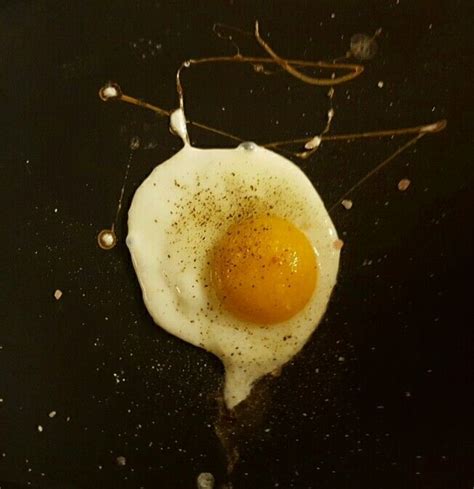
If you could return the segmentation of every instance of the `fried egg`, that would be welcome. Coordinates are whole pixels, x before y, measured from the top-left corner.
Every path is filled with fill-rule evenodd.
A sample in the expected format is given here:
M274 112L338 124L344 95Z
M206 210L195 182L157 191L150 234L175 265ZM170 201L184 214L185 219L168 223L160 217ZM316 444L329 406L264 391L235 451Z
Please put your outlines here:
M225 366L224 400L231 410L248 396L254 383L264 375L276 372L301 349L317 326L326 309L337 276L340 250L337 233L320 197L310 181L296 165L282 156L253 143L243 143L234 149L198 149L187 144L168 160L156 167L136 191L129 211L127 242L146 307L155 322L170 333L219 357Z

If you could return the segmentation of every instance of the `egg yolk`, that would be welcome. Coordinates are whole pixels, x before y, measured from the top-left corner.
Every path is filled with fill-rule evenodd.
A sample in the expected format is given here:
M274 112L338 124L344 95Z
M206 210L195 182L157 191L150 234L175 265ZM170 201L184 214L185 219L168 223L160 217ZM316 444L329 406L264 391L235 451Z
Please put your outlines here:
M316 286L318 270L315 253L306 235L290 222L282 218L271 216L263 216L244 220L231 226L215 247L211 267L212 283L219 298L225 308L239 318L256 324L273 324L287 320L302 310L312 296Z

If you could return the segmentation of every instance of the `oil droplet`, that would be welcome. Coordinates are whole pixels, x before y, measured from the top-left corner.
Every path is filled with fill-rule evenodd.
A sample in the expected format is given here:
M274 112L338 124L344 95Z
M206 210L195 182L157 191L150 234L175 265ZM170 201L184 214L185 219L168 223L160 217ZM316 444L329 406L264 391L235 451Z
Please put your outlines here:
M117 238L115 232L111 229L104 229L99 232L97 239L98 243L98 244L101 249L108 250L114 248L117 242Z

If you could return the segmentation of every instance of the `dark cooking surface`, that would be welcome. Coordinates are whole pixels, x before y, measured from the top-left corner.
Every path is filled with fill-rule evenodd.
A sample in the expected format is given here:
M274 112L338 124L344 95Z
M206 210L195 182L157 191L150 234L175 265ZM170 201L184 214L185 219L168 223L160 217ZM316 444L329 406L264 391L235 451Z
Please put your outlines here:
M241 460L234 477L234 488L469 488L473 486L472 403L472 297L473 202L472 125L466 105L472 86L467 54L473 35L464 2L431 0L266 2L180 1L67 2L42 0L4 2L0 10L0 51L2 243L2 306L0 332L0 488L26 487L81 489L110 488L193 488L197 474L208 470L223 482L226 462L212 426L216 413L214 398L222 378L222 367L217 359L172 337L155 326L146 314L124 242L125 213L119 221L119 246L108 253L96 247L96 232L111 224L133 135L141 139L125 192L125 207L144 176L181 146L179 140L168 133L167 122L137 108L100 102L96 91L107 79L118 81L126 92L167 108L176 106L174 72L185 58L232 53L232 47L212 35L213 22L224 22L250 31L255 17L275 50L288 57L322 60L345 54L351 34L383 28L379 52L361 77L336 89L334 133L416 125L448 118L448 130L425 138L352 195L353 210L336 209L331 215L345 242L339 282L324 321L306 347L273 384L273 393L261 422L241 448ZM195 69L184 73L188 116L258 142L302 136L322 126L328 103L323 93L282 74L264 78L248 67L227 65ZM404 140L325 144L303 167L329 206ZM227 146L229 141L192 129L192 139L197 146ZM413 183L403 194L395 186L405 176ZM251 54L261 52L245 39L240 45ZM116 466L117 456L126 457L126 466ZM52 297L57 288L64 292L59 302Z

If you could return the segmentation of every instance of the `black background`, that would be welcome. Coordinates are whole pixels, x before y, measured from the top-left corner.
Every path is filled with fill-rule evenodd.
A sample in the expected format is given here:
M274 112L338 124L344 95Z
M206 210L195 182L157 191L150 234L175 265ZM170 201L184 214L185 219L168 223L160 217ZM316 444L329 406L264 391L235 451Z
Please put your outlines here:
M0 334L0 488L192 488L200 471L211 471L219 482L225 480L225 459L213 429L222 370L219 360L157 329L145 311L123 239L126 232L126 212L121 215L118 230L120 244L109 253L96 246L96 233L112 222L128 156L130 139L137 136L142 144L134 156L124 202L127 208L134 190L154 166L176 152L181 143L168 132L167 121L137 108L101 102L96 91L108 80L118 81L125 92L170 109L177 105L173 74L185 58L234 53L231 45L213 35L213 24L220 21L249 31L257 18L263 35L282 56L307 59L331 59L346 53L351 35L383 28L378 52L361 77L336 89L333 132L350 132L416 125L448 118L446 131L426 137L351 195L355 205L349 212L337 206L331 215L345 242L338 285L325 318L306 347L271 385L271 394L259 425L241 446L241 459L233 478L234 488L471 488L473 484L472 380L473 164L470 57L472 29L466 2L422 0L360 1L157 1L71 2L41 0L6 2L0 9L0 94L2 230L2 300ZM188 116L257 142L305 136L321 130L328 106L324 90L308 86L284 74L261 76L247 66L212 65L184 72ZM401 139L324 144L311 160L300 162L328 206L405 140ZM230 141L191 129L193 143L202 147L228 146ZM262 54L251 39L240 41L243 53ZM396 189L401 177L413 182L404 194ZM127 466L117 467L115 457L126 456ZM52 297L57 288L64 292L59 302Z

